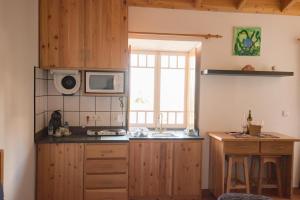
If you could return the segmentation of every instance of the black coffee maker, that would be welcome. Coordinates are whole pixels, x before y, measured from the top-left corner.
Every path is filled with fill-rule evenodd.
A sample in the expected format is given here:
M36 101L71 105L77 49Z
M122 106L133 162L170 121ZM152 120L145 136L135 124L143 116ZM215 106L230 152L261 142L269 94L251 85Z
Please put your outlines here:
M53 131L55 132L56 130L62 126L62 117L60 112L62 111L59 110L54 111L51 115L51 118L49 122L49 127L53 127Z

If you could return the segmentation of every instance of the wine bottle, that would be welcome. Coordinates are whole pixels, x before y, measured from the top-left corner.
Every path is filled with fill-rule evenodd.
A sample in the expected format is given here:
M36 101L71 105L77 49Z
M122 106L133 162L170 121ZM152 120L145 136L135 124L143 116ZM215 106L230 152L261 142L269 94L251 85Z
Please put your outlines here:
M248 114L247 121L247 134L249 134L249 128L252 123L252 119L253 121L252 116L251 110L250 109Z

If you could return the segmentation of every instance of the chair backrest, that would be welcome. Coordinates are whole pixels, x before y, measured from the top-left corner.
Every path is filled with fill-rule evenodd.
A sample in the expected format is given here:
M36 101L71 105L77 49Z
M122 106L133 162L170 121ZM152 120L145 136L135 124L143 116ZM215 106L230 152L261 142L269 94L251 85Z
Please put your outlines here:
M1 185L3 185L4 171L4 151L2 150L0 150L0 181Z

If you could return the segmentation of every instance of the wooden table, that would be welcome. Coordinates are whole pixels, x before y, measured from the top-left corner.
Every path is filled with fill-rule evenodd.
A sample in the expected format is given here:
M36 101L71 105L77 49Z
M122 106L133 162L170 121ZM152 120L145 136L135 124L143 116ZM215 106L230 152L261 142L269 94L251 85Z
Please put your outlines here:
M209 180L209 190L217 197L224 193L225 189L225 156L228 155L267 155L282 156L282 163L281 167L282 173L282 193L285 198L291 198L292 192L293 162L294 142L300 141L299 139L288 136L283 134L275 133L267 133L277 137L278 138L262 138L253 136L246 138L237 138L230 134L223 132L209 132L210 141Z

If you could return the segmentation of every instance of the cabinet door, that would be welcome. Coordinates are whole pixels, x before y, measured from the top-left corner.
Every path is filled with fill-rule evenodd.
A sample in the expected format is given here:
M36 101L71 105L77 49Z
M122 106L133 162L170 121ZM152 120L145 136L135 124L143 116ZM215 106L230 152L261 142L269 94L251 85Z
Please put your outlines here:
M127 0L86 0L85 23L85 38L86 60L85 67L97 69L97 68L108 69L128 69L128 22L127 17L128 9Z
M84 0L40 0L40 66L44 68L80 68L84 66Z
M137 199L141 197L154 198L172 196L172 168L173 146L171 142L148 141L142 142L134 142L130 142L130 151L129 174L129 195L130 199Z
M184 197L196 197L201 198L201 167L202 147L201 142L193 142L187 141L185 142L174 142L174 178L173 176L174 196L177 197L181 196Z
M38 144L37 163L37 200L83 200L83 144Z

